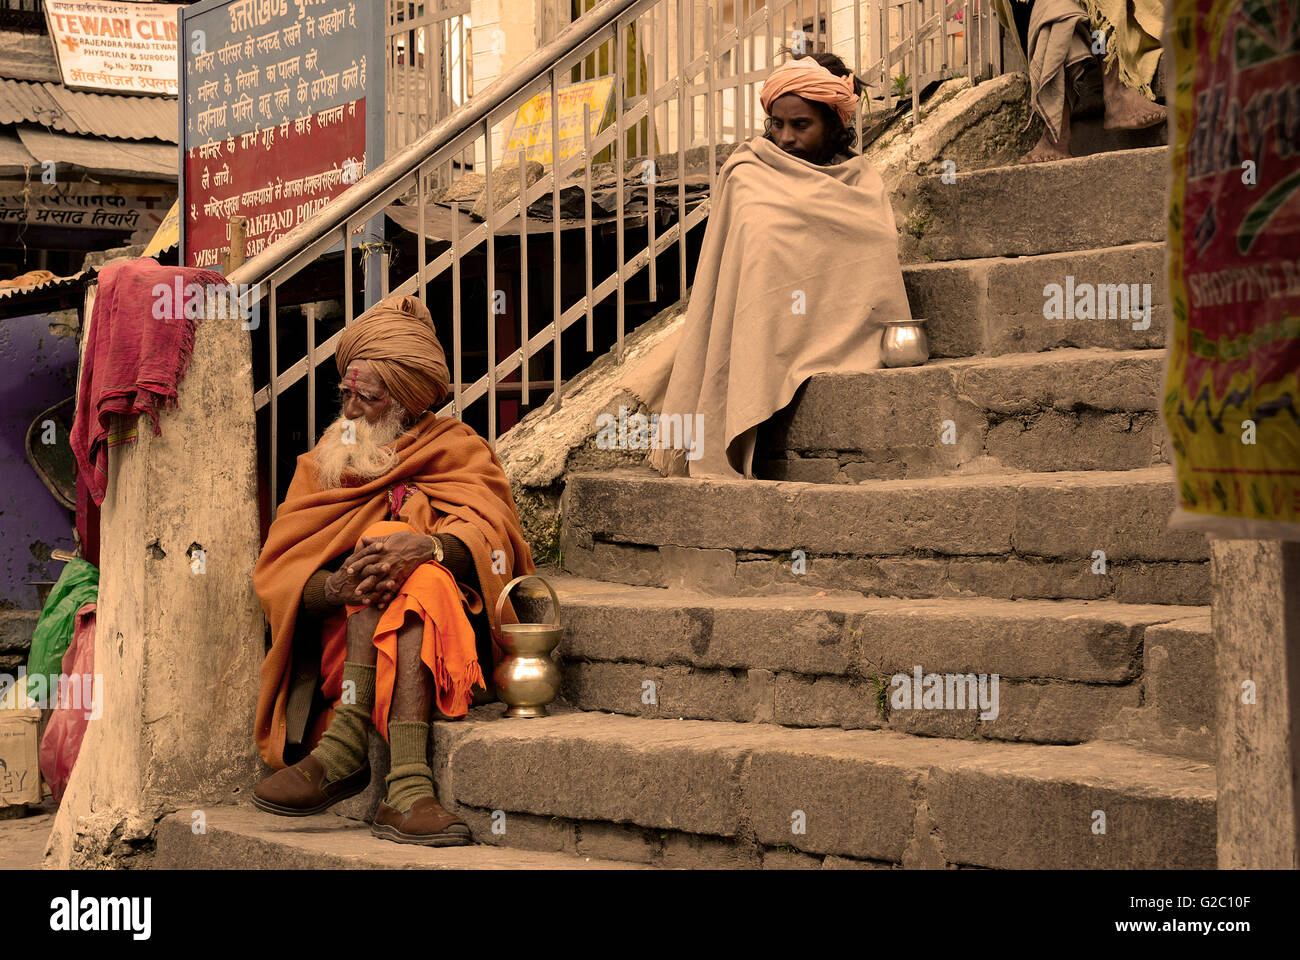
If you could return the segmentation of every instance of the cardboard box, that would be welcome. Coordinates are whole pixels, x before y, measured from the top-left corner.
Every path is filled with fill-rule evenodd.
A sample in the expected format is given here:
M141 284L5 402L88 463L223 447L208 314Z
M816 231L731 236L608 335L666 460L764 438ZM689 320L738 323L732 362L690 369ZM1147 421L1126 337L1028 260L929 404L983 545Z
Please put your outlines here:
M40 709L0 709L0 806L20 804L40 804L43 792L39 762L39 734L41 714Z

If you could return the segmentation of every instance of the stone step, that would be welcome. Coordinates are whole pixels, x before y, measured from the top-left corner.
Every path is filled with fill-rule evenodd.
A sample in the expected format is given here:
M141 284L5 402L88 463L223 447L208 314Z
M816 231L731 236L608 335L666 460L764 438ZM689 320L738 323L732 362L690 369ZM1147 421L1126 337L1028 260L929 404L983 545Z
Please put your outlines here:
M1208 545L1200 534L1164 529L1176 502L1171 466L1132 470L1010 474L828 484L750 480L727 481L660 477L651 470L572 474L563 497L563 569L578 576L637 585L690 587L714 594L801 593L834 589L873 595L912 597L979 596L1000 598L1111 599L1128 603L1208 604Z
M513 870L638 869L638 865L622 861L605 861L569 854L514 849L482 844L463 847L433 848L384 840L371 836L369 826L326 813L300 818L285 818L265 813L249 805L204 807L204 833L195 833L193 811L184 810L168 815L157 824L154 869L344 869Z
M936 362L920 366L850 374L822 374L808 381L789 407L761 429L756 476L776 480L853 483L867 480L1016 471L1126 470L1171 462L1167 436L1157 406L1163 385L1164 350L1121 351L1064 349L1043 353Z
M438 723L434 734L440 795L488 842L674 867L939 867L950 865L996 868L1213 868L1215 864L1215 775L1209 764L1152 754L1120 743L1059 746L961 741L910 736L886 730L798 730L773 725L637 718L588 712L560 713L541 719L507 720L475 711L467 721ZM494 818L504 833L489 833Z
M568 576L550 577L560 597L564 633L560 648L564 700L578 708L645 717L776 723L787 726L895 730L926 735L1049 743L1075 743L1088 740L1141 706L1161 713L1170 726L1163 739L1175 743L1181 725L1190 737L1213 729L1213 659L1186 652L1211 650L1208 608L1085 601L866 598L856 595L813 597L716 597L690 590L627 586ZM923 674L997 675L996 702L983 718L973 698L968 709L895 709L891 701L899 673L911 678L918 666ZM1158 686L1148 682L1146 653L1164 647ZM1176 645L1176 670L1169 669L1169 644Z
M1079 157L1115 151L1168 145L1169 133L1167 123L1140 130L1105 130L1103 115L1080 117L1076 111L1072 116L1070 124L1070 152L1072 156Z
M956 357L1034 352L1063 347L1123 349L1164 349L1169 315L1165 264L1166 246L1162 240L1037 255L967 259L904 266L903 274L912 316L924 319L933 357ZM1136 284L1143 304L1152 300L1151 319L1135 316L1131 285ZM1053 283L1061 286L1062 302L1058 313L1045 292ZM1068 277L1073 277L1074 310L1066 310L1063 300ZM1123 317L1124 297L1119 286L1128 287L1129 318Z
M1168 215L1166 193L1169 159L1167 146L1156 146L1029 165L1018 164L955 174L946 184L941 173L921 179L901 235L900 255L905 262L941 261L1029 255L1101 248L1143 241L1163 240L1167 231Z

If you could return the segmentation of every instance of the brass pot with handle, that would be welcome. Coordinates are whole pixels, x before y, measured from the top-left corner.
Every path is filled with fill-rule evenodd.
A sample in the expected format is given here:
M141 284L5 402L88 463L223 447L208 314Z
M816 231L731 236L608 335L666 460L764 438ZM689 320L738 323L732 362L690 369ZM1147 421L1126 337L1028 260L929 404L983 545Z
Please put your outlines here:
M494 670L493 679L499 699L509 705L503 716L530 718L548 716L546 706L555 699L560 687L560 673L550 655L561 639L558 598L548 580L536 575L524 575L511 580L500 593L496 606L497 620L500 625L498 641L506 655ZM524 580L539 580L550 594L553 623L501 623L503 605L510 591Z

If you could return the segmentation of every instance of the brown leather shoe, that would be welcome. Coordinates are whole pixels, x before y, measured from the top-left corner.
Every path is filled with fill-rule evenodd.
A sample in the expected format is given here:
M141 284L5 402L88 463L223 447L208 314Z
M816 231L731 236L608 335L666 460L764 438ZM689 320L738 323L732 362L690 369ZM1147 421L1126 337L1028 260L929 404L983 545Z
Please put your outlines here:
M355 772L339 780L327 781L322 763L310 755L302 760L277 772L257 785L253 792L253 803L261 810L283 816L307 816L324 811L336 803L362 792L370 784L371 772L369 761Z
M468 826L441 806L435 797L420 797L406 814L402 814L385 801L380 803L372 824L372 832L374 836L399 842L438 847L468 845L473 843Z

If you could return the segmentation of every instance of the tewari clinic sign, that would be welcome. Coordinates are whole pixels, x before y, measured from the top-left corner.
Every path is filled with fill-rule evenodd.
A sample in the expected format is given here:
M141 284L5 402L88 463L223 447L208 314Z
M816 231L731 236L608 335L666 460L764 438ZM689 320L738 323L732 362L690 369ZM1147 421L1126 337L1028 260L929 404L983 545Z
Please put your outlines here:
M64 85L73 89L103 91L121 94L154 94L175 96L178 91L178 4L115 2L111 0L45 0L45 10L48 28Z

